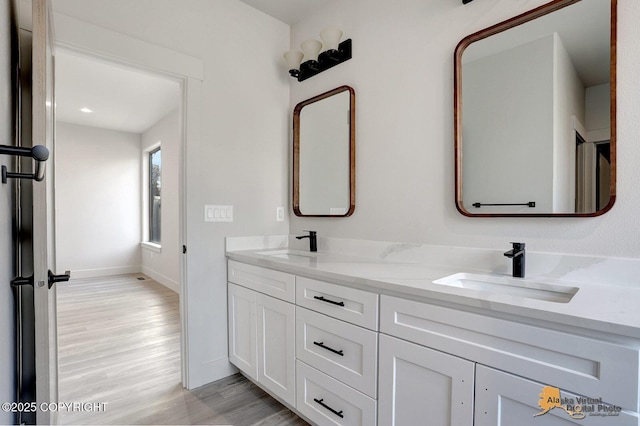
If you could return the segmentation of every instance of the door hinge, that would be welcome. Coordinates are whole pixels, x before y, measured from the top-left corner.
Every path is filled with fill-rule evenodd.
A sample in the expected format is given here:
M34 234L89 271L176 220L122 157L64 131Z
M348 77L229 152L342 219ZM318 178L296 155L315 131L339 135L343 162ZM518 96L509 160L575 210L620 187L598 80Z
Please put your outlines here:
M187 253L187 249L186 245L183 245L182 248L182 253L185 254Z

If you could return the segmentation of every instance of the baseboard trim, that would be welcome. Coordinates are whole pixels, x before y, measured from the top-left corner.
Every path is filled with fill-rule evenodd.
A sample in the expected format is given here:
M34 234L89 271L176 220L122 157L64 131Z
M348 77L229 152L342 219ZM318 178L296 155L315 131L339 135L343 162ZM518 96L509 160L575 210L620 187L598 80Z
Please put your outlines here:
M140 265L135 265L131 266L126 266L105 268L91 269L71 270L71 278L92 278L128 274L132 274L141 273L142 269ZM59 273L62 271L58 271Z
M180 293L180 284L174 280L168 277L153 270L146 266L142 266L142 270L141 272L157 282L163 285L176 293Z
M204 363L199 367L201 371L193 372L197 374L191 374L189 378L188 389L194 389L232 375L238 372L239 370L229 362L228 357L221 358Z

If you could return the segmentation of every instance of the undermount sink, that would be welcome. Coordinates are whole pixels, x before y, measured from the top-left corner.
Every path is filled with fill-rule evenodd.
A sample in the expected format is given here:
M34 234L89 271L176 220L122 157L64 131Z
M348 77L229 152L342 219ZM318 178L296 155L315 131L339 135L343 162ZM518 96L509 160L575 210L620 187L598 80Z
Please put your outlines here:
M462 273L458 273L433 281L433 283L446 286L476 290L498 294L503 294L560 303L568 303L580 288L562 286L530 281L523 279L482 274Z
M307 259L316 258L317 255L300 251L291 250L287 249L281 249L279 250L273 250L260 252L256 252L256 254L269 256L278 258L289 259L303 258Z

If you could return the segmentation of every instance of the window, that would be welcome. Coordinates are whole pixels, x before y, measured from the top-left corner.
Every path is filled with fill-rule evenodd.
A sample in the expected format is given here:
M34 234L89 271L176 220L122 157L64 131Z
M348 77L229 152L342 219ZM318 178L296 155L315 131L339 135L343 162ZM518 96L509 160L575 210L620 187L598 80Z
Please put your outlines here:
M149 213L149 242L160 244L161 240L161 149L159 147L149 152Z

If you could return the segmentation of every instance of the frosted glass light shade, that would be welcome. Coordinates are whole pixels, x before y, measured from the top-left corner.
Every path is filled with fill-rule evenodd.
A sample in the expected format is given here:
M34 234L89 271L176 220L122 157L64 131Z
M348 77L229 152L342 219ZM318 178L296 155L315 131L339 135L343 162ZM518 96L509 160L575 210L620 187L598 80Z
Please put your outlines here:
M343 33L339 28L334 27L330 27L323 30L320 34L321 40L322 38L323 46L325 51L332 50L338 50L339 42L342 37Z
M305 40L301 45L302 50L304 53L304 62L309 60L318 61L318 55L322 47L322 43L316 40Z
M299 51L288 51L283 55L289 70L298 70L302 61L303 57L303 53Z

